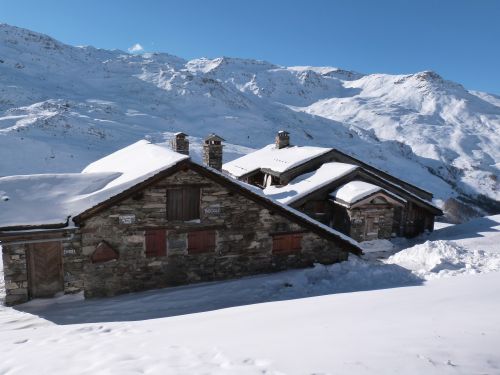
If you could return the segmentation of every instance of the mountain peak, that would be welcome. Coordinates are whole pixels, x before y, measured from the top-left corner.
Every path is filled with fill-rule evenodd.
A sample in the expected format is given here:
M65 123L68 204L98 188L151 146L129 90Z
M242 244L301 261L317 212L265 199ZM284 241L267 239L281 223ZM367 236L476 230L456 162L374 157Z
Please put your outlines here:
M278 129L290 131L296 144L339 148L395 175L435 192L437 197L444 199L453 195L482 195L500 200L498 165L500 153L500 101L494 96L468 91L430 70L407 75L363 74L337 68L304 66L284 67L266 61L229 57L201 58L188 61L165 53L147 53L135 56L122 51L99 50L93 47L72 47L47 36L1 23L0 31L0 174L77 171L87 163L146 136L161 141L176 131L182 131L193 137L201 137L211 132L219 133L234 145L258 148L270 143Z

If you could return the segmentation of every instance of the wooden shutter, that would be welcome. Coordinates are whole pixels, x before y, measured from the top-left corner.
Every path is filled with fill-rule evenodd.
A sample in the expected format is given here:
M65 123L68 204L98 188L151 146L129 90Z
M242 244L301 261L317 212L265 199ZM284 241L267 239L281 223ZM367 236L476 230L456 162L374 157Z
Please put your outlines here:
M184 188L183 191L183 216L184 216L183 220L186 221L200 219L200 188Z
M146 230L145 235L146 249L145 253L146 257L165 256L166 254L166 231L163 229L152 229L150 230Z
M183 189L167 189L167 216L168 220L183 220Z
M200 219L200 188L193 188L167 189L167 216L168 220L190 221L191 220Z
M284 234L280 235L273 235L273 253L282 254L293 252L300 251L301 249L302 234Z
M302 247L301 246L302 238L302 234L292 234L294 235L290 235L291 239L291 245L290 249L294 251L300 251Z
M216 235L215 231L195 231L188 233L188 253L193 254L199 253L210 252L215 250L215 237Z

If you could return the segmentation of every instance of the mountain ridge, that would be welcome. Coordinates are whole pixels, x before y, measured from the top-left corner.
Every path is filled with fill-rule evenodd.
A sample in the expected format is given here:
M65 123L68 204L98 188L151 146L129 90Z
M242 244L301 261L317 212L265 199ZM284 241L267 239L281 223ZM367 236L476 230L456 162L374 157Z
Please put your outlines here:
M46 35L0 23L0 175L78 171L94 160L144 137L157 142L167 142L174 131L183 131L193 136L194 149L199 150L200 138L211 132L219 133L231 144L226 160L249 151L238 146L258 148L272 142L275 132L282 128L292 133L292 143L313 145L337 148L434 193L441 207L449 198L457 198L494 214L500 197L498 182L500 150L500 99L492 94L471 91L430 71L402 75L364 74L333 67L285 67L264 61L226 57L187 60L165 53L148 53L135 56L119 50L69 46Z

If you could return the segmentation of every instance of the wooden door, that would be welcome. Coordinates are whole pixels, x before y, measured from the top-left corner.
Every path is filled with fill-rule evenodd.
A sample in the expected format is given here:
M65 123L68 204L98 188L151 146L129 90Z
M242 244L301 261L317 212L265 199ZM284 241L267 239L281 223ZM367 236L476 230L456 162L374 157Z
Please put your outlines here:
M52 297L57 293L63 291L62 253L61 242L46 242L33 244L29 245L28 258L28 275L30 298L45 298Z
M378 238L379 227L378 226L378 217L372 216L366 216L365 221L365 240L373 240Z

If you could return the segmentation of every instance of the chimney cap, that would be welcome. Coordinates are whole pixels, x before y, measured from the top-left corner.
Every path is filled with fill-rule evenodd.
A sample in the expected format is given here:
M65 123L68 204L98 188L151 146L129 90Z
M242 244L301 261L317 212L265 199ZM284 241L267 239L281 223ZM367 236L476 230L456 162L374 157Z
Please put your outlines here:
M278 133L278 135L289 135L290 133L284 130L279 130Z
M226 140L219 136L214 133L210 133L205 139L205 141L219 141L221 142Z
M189 136L185 133L181 132L177 132L173 134L177 137L184 137Z

